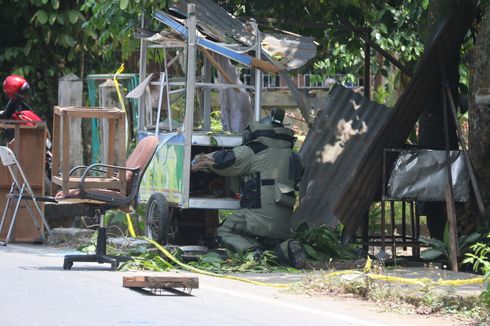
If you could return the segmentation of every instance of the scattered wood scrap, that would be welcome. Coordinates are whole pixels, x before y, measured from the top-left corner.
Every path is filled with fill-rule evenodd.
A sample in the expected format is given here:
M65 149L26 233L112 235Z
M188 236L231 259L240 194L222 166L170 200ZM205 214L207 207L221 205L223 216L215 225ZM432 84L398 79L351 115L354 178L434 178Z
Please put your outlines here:
M142 290L147 289L154 294L160 294L164 291L176 294L190 294L193 289L199 288L199 281L198 277L186 277L178 276L180 277L157 276L135 276L133 277L123 277L123 286L129 288Z

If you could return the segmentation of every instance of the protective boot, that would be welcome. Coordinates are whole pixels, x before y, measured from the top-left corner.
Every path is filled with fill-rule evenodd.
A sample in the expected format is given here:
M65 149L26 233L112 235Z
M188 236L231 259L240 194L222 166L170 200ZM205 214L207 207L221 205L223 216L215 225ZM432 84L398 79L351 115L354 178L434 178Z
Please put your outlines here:
M289 266L300 269L305 267L306 261L306 255L304 250L300 242L296 240L287 240L275 247L275 253L279 261L282 265Z

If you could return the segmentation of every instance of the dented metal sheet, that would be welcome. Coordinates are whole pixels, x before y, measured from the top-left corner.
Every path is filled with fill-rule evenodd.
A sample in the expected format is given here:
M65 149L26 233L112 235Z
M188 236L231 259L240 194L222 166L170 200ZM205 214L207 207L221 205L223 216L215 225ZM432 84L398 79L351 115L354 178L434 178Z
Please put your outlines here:
M179 0L177 1L172 1L169 6L170 11L177 13L183 17L187 17L187 8L190 3L195 4L196 8L196 13L197 23L200 29L206 34L218 41L226 43L231 43L238 42L250 46L255 45L255 36L253 33L253 28L238 19L215 2L211 0Z
M201 47L238 62L247 66L252 66L266 72L271 72L276 73L284 69L273 64L234 50L222 44L214 42L202 37L197 36L197 44ZM162 11L157 10L154 14L155 19L168 26L176 33L185 39L188 37L188 32L187 27L173 17Z
M395 163L391 173L387 187L388 196L393 199L409 199L423 201L445 201L445 186L447 182L446 151L428 150L418 150L416 151L405 151L400 154ZM454 198L456 202L466 202L469 197L469 190L468 175L462 152L458 151L451 151L450 156Z
M325 224L333 227L340 223L346 223L335 213L335 209L344 199L344 193L348 186L356 182L356 172L369 152L369 146L373 141L386 121L391 112L386 106L370 101L349 89L339 85L334 85L324 106L318 113L301 149L300 154L305 164L305 172L300 189L300 204L293 217L294 222L298 224L305 222L316 225Z
M307 61L316 56L316 46L313 38L294 34L266 33L262 33L262 45L263 51L265 51L273 58L280 63L285 65L289 71L300 67L306 63Z
M325 224L334 225L340 221L344 224L346 239L353 235L361 224L371 204L380 188L382 172L382 157L384 148L400 148L404 143L426 104L427 98L433 94L434 89L440 89L441 83L440 68L449 64L451 56L440 55L459 47L478 12L477 6L471 1L457 2L454 16L447 20L432 47L424 53L415 73L393 109L387 109L376 104L339 89L332 93L332 98L326 108L325 112L320 112L301 152L304 159L310 160L302 187L302 199L294 216L296 224L303 221L313 224Z
M170 6L170 10L179 14L185 17L187 14L187 5L193 2L196 6L196 10L197 24L203 33L220 42L231 44L238 42L251 48L255 45L255 33L251 25L243 22L211 0L180 0L173 2ZM263 50L288 70L299 68L312 58L316 56L316 45L313 38L290 33L261 33L262 37L261 41Z

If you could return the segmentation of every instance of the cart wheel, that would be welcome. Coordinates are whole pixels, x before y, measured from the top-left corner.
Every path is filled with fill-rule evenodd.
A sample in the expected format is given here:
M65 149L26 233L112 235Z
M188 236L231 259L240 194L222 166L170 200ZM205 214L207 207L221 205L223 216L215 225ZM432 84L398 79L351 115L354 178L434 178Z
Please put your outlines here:
M167 201L165 197L162 193L156 193L152 194L149 199L147 206L146 219L145 230L145 234L151 239L155 240L161 244L166 244L168 240L169 227L170 223L170 218L168 205Z

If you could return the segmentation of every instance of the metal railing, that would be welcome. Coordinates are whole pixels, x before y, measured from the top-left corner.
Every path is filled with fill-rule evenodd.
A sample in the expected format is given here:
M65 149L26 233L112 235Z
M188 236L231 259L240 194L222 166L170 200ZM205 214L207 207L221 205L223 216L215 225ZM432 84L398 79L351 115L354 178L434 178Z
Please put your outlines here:
M325 78L322 82L317 82L311 73L307 73L303 74L298 74L291 77L296 86L301 89L328 89L333 84L337 82L342 84L347 87L354 87L352 88L363 86L363 82L362 78L358 78L353 82L345 82L345 75L341 74L337 74L334 76ZM287 85L278 74L263 74L263 89L287 89ZM240 73L240 80L246 85L253 85L253 76L248 69L242 69Z

